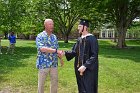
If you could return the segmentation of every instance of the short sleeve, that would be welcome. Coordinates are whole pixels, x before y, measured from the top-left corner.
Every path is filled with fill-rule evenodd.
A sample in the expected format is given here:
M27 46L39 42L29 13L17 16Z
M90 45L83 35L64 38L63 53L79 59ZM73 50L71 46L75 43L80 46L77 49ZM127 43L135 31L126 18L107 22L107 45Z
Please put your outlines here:
M38 50L44 46L44 42L43 44L42 39L40 35L39 34L36 38L36 45Z

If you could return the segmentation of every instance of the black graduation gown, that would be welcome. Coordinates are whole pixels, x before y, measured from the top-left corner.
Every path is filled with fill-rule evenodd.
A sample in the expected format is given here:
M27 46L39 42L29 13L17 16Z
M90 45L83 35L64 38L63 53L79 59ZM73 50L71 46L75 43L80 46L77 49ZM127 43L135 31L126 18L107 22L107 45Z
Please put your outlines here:
M65 51L66 58L68 61L75 57L75 64L74 62L75 73L77 81L77 82L79 93L97 93L98 91L98 44L97 40L94 35L91 35L87 36L88 37L81 39L83 38L79 38L74 46L73 45L72 51ZM78 70L78 68L82 65L83 65L87 68L86 69L82 76L80 74Z

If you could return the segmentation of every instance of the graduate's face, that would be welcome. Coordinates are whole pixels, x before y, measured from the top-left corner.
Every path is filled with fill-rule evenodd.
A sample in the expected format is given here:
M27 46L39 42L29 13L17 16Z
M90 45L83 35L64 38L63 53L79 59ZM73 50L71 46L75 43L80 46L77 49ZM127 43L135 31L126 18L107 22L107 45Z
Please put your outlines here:
M87 31L87 26L82 25L78 25L78 28L79 34L83 34L81 33Z
M78 30L80 35L81 34L83 29L83 25L78 25Z

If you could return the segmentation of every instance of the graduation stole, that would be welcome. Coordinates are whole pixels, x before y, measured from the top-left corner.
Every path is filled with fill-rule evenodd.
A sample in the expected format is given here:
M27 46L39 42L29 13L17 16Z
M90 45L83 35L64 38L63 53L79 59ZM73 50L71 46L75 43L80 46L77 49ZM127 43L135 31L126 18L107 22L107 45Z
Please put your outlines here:
M81 36L79 40L78 51L78 62L77 67L80 67L80 62L82 66L83 64L84 52L85 49L86 37L82 39ZM82 42L83 44L83 51L81 48ZM82 58L81 56L82 54ZM82 50L82 51L81 52L81 50Z

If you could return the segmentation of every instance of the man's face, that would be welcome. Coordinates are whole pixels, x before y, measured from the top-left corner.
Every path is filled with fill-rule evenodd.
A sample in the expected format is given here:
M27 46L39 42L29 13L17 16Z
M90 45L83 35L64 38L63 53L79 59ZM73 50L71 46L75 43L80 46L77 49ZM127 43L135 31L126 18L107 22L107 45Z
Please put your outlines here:
M54 26L54 25L53 21L49 20L51 21L47 21L45 24L45 28L48 30L46 31L53 32Z
M79 34L82 33L83 27L83 25L78 25L78 28Z

